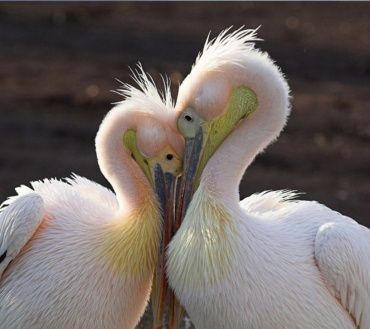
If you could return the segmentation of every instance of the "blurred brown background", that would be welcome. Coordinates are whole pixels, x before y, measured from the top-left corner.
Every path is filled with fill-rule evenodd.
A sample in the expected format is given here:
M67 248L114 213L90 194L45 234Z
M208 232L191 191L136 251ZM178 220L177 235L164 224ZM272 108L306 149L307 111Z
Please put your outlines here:
M115 78L130 83L128 66L134 67L139 60L148 72L160 83L160 72L169 75L174 84L173 89L175 94L179 82L188 72L209 31L215 36L223 29L231 25L238 27L242 25L252 28L260 26L259 36L265 40L257 46L268 51L285 73L292 90L293 100L293 111L287 127L277 142L260 155L248 170L241 187L242 197L268 189L293 189L306 192L302 197L319 201L369 226L370 126L370 3L191 3L33 4L0 4L0 201L12 194L17 185L46 177L64 177L74 172L107 185L99 171L94 150L94 137L104 115L120 97L109 91L120 87Z

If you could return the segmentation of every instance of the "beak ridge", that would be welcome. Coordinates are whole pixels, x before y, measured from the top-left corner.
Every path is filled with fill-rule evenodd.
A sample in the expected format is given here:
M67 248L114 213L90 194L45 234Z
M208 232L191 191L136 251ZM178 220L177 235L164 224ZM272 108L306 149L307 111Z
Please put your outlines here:
M202 148L203 144L203 131L201 127L197 131L194 138L186 138L185 144L184 159L184 171L182 176L179 181L178 190L176 200L175 231L179 228L184 217L188 206L190 202L193 190L193 181L196 175L198 163L199 163Z

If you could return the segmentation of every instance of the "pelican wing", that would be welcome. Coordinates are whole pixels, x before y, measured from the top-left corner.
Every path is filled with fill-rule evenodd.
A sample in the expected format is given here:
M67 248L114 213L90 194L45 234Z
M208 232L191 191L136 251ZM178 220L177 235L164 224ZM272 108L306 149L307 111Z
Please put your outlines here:
M43 199L36 193L29 193L24 195L10 198L0 206L0 278L8 265L16 256L33 235L41 223L45 215Z
M370 230L350 220L337 221L339 222L328 223L321 226L317 234L315 244L315 255L318 266L329 288L335 296L348 311L350 313L359 329L366 329L370 328Z

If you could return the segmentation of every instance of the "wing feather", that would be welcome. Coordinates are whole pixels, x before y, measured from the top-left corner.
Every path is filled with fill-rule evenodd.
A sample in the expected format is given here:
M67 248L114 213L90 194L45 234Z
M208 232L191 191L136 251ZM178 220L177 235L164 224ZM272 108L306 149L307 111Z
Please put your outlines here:
M10 198L0 206L0 255L2 260L0 262L0 278L8 265L18 254L20 251L33 235L41 223L45 215L44 205L42 197L36 193L29 193L27 194Z
M318 266L328 286L335 296L348 311L354 319L359 329L370 329L370 230L349 219L346 219L341 221L328 223L321 226L317 234L315 244L315 255Z
M281 190L277 191L267 191L259 193L256 193L240 201L240 206L244 209L250 213L261 214L268 212L275 211L287 206L291 202L300 194L296 192L288 190Z

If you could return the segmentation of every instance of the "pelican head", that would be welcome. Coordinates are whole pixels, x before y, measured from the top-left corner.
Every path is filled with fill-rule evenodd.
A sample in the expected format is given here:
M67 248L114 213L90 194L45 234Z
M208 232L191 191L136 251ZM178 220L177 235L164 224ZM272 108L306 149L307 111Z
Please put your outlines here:
M173 142L178 136L163 123L153 117L149 118L141 118L141 123L137 125L137 130L129 129L123 135L123 144L133 160L137 163L155 191L162 210L164 211L171 205L166 203L174 196L167 194L172 192L174 183L176 178L182 171L182 160L179 154L180 152L177 144Z
M256 30L248 30L240 29L232 33L227 29L220 34L216 39L206 42L203 52L199 54L190 74L186 78L180 87L176 106L178 128L185 139L184 164L184 171L179 196L180 203L178 207L183 216L191 197L192 193L199 185L203 171L211 158L230 135L237 130L241 131L240 127L245 125L247 121L254 121L252 129L261 128L254 138L265 141L259 146L260 150L279 134L285 124L289 108L287 101L288 87L280 72L273 64L267 55L254 48L254 41L258 40L256 36ZM227 156L225 151L223 164L227 166ZM249 148L247 139L244 147ZM232 148L228 145L229 153Z

